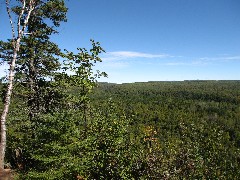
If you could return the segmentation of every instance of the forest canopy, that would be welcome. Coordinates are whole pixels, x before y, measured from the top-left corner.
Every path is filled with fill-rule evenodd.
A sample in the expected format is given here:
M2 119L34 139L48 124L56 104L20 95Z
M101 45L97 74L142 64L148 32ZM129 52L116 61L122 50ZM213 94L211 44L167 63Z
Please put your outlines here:
M58 33L58 28L62 23L67 21L67 8L64 0L20 0L12 1L6 0L6 7L11 27L12 37L5 41L0 40L0 65L8 64L8 76L4 78L0 84L1 99L0 106L1 113L0 172L7 168L13 170L15 179L31 180L36 179L176 179L239 179L240 172L240 81L191 81L130 83L126 84L98 83L99 77L107 77L106 73L94 69L95 64L102 61L100 55L105 52L100 43L91 39L91 45L90 49L76 47L77 52L60 49L58 45L50 39L51 35Z

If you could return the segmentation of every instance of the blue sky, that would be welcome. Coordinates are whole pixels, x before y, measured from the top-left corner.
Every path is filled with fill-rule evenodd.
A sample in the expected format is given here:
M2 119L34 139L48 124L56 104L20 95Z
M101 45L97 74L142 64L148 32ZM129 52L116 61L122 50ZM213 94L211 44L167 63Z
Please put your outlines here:
M101 56L104 61L96 65L96 69L107 72L109 76L107 79L99 79L102 81L119 83L128 82L159 81L194 80L198 79L205 80L240 80L240 0L70 0L65 2L69 8L68 19L68 23L63 23L59 29L60 34L52 37L52 40L59 44L62 49L67 49L73 51L78 47L89 47L91 38L100 42L107 53ZM0 39L6 38L9 34L8 22L3 8L0 8L1 21L0 24Z

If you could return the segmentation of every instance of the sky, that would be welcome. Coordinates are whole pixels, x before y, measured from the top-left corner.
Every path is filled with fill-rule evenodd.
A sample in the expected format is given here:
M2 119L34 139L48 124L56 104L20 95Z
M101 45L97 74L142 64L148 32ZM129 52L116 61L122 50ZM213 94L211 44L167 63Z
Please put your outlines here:
M58 28L59 34L50 38L59 45L61 49L66 49L77 52L75 48L80 47L89 48L91 44L89 40L93 39L100 42L106 53L101 55L103 62L96 65L95 68L104 71L108 74L108 78L102 78L98 81L117 83L143 82L150 81L171 81L194 80L240 80L240 0L68 0L66 3L69 11L67 16L69 20ZM0 4L0 41L10 37L10 29L4 6L4 4ZM3 74L5 66L0 66L0 75Z

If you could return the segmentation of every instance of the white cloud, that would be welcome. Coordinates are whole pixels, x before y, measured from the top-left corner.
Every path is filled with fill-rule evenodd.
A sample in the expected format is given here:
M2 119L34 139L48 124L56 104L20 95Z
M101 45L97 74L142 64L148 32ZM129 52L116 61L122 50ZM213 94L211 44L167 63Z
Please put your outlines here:
M163 65L170 66L200 66L210 64L202 61L191 61L189 62L171 62L163 64Z
M213 64L220 63L226 63L232 61L240 61L240 56L230 56L222 55L224 56L214 57L207 57L197 58L194 60L190 60L180 61L168 62L161 65L174 66L201 66Z
M221 63L225 63L233 61L240 61L240 55L232 56L228 54L223 54L218 56L208 57L197 57L193 59L189 57L178 56L174 56L166 54L155 54L139 52L129 51L115 51L113 52L109 52L105 54L102 58L103 62L102 64L104 67L115 68L124 68L130 66L133 62L135 63L139 63L147 65L155 65L176 66L204 66L212 64ZM156 62L155 59L162 59L161 63L160 61ZM138 62L138 58L140 59Z
M218 57L206 57L200 58L200 60L207 61L229 61L236 60L240 60L240 56L220 56Z
M231 56L229 57L224 58L227 60L240 60L240 56Z
M128 51L116 51L114 52L110 52L106 53L105 57L101 58L104 60L120 60L132 58L164 58L171 57L170 55L164 54L154 54L138 52Z
M139 52L129 51L113 51L115 52L110 52L106 53L101 59L104 61L101 64L102 67L117 68L123 68L128 67L131 63L131 62L136 60L136 58L152 59L155 58L159 59L160 58L165 58L174 57L166 54L155 54ZM146 63L148 62L144 62L144 64ZM142 59L141 60L142 62Z

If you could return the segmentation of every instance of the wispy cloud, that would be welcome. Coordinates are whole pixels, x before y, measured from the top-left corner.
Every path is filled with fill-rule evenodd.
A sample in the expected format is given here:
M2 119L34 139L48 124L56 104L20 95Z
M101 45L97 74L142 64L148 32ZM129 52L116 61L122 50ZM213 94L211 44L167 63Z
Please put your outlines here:
M155 54L139 52L129 51L115 51L113 52L108 52L102 56L103 64L102 62L100 66L104 67L117 68L124 68L130 66L130 65L134 60L135 64L136 62L138 59L138 58L142 60L138 62L141 63L145 63L143 64L149 63L149 61L147 62L142 59L159 59L174 57L167 54Z
M223 55L222 56L210 57L206 57L198 58L195 62L202 65L215 64L222 63L235 62L240 61L240 57L239 55L235 56Z
M207 57L195 57L195 58L184 56L186 57L180 56L174 56L167 54L156 54L139 52L129 51L115 51L113 52L109 52L105 54L102 58L103 62L102 64L104 67L117 68L124 68L130 66L133 62L136 63L143 65L153 65L174 66L203 66L212 65L220 63L226 63L235 61L239 61L240 63L240 55L235 55L235 56L227 54L217 55L219 56ZM157 60L161 59L161 61Z
M110 52L106 53L105 57L101 58L104 60L120 60L134 58L164 58L173 57L167 54L154 54L138 52L130 51L116 51L114 52Z
M240 61L240 56L230 56L222 55L224 56L212 57L205 57L195 58L191 60L185 60L169 62L164 63L161 65L174 66L201 66L213 64L220 63L226 63L234 61Z
M234 61L232 60L237 61L235 60L239 61L240 61L240 56L221 56L217 57L206 57L200 58L200 60L207 61Z

